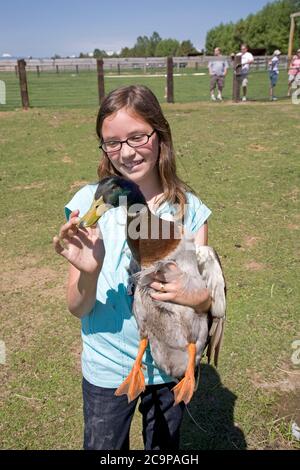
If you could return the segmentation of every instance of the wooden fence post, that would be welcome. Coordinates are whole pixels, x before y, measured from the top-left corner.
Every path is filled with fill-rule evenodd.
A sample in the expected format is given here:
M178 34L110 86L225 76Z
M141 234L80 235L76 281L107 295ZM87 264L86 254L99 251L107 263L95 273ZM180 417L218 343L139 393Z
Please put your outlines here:
M97 59L97 66L98 84L98 88L99 104L101 105L105 95L104 82L104 74L103 59Z
M39 65L36 66L37 72L37 76L40 76L40 69Z
M288 48L288 65L290 65L290 62L292 58L293 48L294 37L295 33L295 29L296 25L295 18L300 17L300 12L298 12L290 15L291 22L290 25L289 45Z
M15 66L15 72L17 78L18 75L18 66Z
M267 55L265 58L265 70L268 70L269 66L269 58Z
M118 61L117 66L117 72L119 76L121 73L120 67L120 63Z
M24 59L20 59L17 63L18 63L20 89L22 104L23 109L27 110L29 107L29 99L27 82L26 71L26 63Z
M291 22L290 25L289 43L288 50L288 56L289 62L291 61L292 57L293 48L293 44L295 29L295 19L293 15L290 15Z
M233 91L232 100L236 102L240 101L240 84L239 77L241 73L241 55L235 55L233 63Z
M167 60L167 102L170 103L174 103L174 93L173 74L173 59L172 57L168 57Z
M59 74L59 67L60 66L56 65L56 73Z

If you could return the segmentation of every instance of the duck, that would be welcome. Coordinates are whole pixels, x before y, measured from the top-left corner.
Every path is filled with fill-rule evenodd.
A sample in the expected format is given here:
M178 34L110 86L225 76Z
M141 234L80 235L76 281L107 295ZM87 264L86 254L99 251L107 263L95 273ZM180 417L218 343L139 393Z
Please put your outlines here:
M173 389L175 405L182 401L187 405L191 400L196 388L196 373L205 350L209 363L213 360L216 368L223 339L226 314L226 283L219 256L213 247L195 245L193 236L185 232L183 225L177 222L164 219L152 213L138 185L128 179L118 176L108 176L99 181L91 207L79 220L78 227L86 228L96 224L103 214L113 208L122 206L127 213L126 238L131 254L131 259L128 271L129 277L128 293L133 295L132 311L136 319L140 338L138 351L132 368L129 374L115 392L115 396L127 395L128 402L136 399L145 389L142 360L147 347L150 346L151 354L156 365L170 376L176 379L177 383ZM180 305L173 302L154 300L150 295L155 291L150 286L157 275L170 282L181 274L187 289L195 289L208 288L211 294L211 305L208 312L200 312L192 307Z

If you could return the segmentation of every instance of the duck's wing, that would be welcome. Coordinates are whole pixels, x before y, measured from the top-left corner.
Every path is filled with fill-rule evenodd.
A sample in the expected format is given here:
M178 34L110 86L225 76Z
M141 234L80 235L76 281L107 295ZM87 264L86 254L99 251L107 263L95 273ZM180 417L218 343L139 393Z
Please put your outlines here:
M212 302L210 310L211 320L211 324L209 334L207 353L208 361L210 363L212 359L217 367L219 354L223 340L226 312L226 284L220 260L215 250L212 247L196 245L196 252L199 271L204 280L207 287L211 292Z

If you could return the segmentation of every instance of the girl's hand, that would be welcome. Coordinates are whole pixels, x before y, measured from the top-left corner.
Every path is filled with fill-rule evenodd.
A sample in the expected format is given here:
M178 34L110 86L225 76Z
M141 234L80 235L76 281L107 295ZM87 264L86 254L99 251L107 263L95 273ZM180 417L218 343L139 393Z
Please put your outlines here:
M71 213L69 221L60 228L59 235L53 238L53 244L56 252L65 258L74 266L79 270L88 274L99 274L102 267L105 251L103 241L101 236L101 232L98 226L87 228L79 228L75 225L79 222L79 210L76 210Z
M170 265L169 269L174 271L174 279L167 283L164 274L155 274L154 281L149 286L158 292L151 293L151 297L156 300L163 301L167 301L182 305L188 306L193 308L199 312L203 313L209 310L211 303L211 298L209 290L205 288L194 290L189 289L184 279L184 275L180 269L175 265Z

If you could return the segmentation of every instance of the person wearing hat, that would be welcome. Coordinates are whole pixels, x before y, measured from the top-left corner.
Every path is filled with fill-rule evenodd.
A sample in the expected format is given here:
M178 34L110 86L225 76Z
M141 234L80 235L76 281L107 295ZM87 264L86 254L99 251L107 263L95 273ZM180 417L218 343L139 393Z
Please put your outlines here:
M300 80L300 49L296 50L296 55L294 55L290 64L290 65L288 73L288 96L291 96L291 89L294 83L298 84L297 83L297 81Z
M274 94L274 89L277 83L279 75L279 57L281 53L281 51L277 49L273 53L272 59L269 62L269 68L270 88L270 100L272 101L276 101L277 99Z

